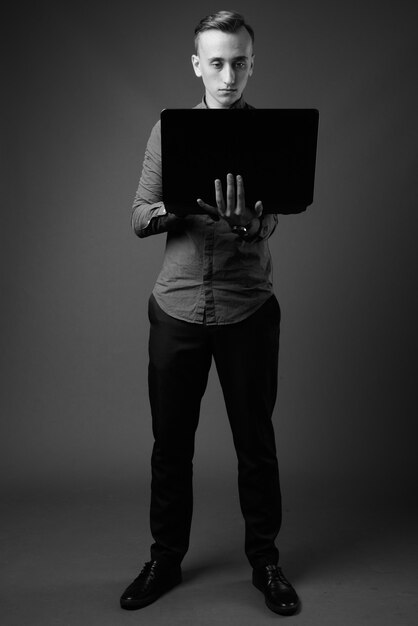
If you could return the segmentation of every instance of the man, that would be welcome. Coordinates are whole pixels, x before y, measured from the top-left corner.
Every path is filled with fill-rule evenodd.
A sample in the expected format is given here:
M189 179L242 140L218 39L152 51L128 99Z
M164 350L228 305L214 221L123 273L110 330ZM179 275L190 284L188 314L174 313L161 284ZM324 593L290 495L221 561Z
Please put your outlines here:
M240 504L245 522L245 551L253 571L253 584L264 593L267 606L276 613L292 615L299 607L299 597L278 566L279 554L274 542L281 526L281 494L272 417L277 388L280 309L272 290L271 259L267 240L276 228L277 216L264 215L261 199L252 207L246 206L244 182L241 177L227 176L225 197L220 179L215 181L216 207L207 204L204 198L196 199L202 213L181 218L167 213L162 201L160 127L158 122L154 127L147 145L141 177L133 208L132 223L135 233L140 237L168 232L163 266L149 301L150 334L149 349L149 386L154 442L151 461L152 470L150 519L152 536L151 559L121 597L121 606L126 609L137 609L148 605L181 581L181 562L188 550L192 513L192 460L201 399L205 390L212 357L215 361L225 400L237 455ZM203 102L195 108L250 108L243 99L243 92L254 67L254 33L239 14L222 11L202 19L195 30L196 53L191 57L195 74L203 80L205 91Z

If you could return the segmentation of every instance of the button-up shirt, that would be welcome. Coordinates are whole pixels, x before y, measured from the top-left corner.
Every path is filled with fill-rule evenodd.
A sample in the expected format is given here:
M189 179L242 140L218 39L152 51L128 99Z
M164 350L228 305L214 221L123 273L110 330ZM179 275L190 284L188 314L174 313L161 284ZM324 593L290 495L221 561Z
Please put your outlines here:
M271 214L263 216L261 232L255 241L244 241L233 232L225 220L214 221L207 215L187 215L184 219L167 214L162 198L161 155L161 130L159 120L153 128L147 144L141 177L134 201L132 215L132 226L136 234L141 237L166 231L167 235L163 265L152 292L159 305L168 315L187 322L211 325L222 325L240 322L256 311L273 294L272 277L272 264L268 241L277 224L277 215ZM242 98L230 108L251 108ZM194 108L208 108L204 100Z

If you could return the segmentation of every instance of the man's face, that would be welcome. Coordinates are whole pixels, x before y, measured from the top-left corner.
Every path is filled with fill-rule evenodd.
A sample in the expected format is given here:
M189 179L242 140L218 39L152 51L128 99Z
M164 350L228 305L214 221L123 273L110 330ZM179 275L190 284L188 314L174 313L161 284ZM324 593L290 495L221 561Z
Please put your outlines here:
M198 41L198 54L192 56L192 62L196 76L202 78L205 88L206 102L209 108L228 108L241 97L247 83L248 78L252 75L254 60L251 37L246 29L242 27L235 33L228 33L215 29L204 31L200 34Z

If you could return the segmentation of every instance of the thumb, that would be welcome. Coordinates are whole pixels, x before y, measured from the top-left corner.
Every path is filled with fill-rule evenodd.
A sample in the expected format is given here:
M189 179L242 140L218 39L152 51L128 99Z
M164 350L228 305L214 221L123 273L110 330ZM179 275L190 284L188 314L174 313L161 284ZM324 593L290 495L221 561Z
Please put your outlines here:
M261 216L263 212L263 206L262 201L257 201L255 205L255 211L256 215L258 218L261 217Z
M198 198L196 201L200 208L206 213L215 221L219 221L220 219L218 212L216 208L209 205L202 200L202 199Z

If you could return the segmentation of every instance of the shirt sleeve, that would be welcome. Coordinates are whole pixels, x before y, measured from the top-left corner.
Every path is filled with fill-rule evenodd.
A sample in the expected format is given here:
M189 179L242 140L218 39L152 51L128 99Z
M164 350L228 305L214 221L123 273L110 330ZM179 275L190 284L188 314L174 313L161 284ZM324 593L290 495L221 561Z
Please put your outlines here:
M162 199L161 145L161 131L160 120L153 127L147 144L139 183L133 203L131 222L135 234L142 238L147 236L178 229L182 227L183 219L167 212ZM262 228L258 236L257 241L268 239L273 233L277 225L277 214L268 214L263 217Z
M134 200L132 210L131 224L134 231L140 237L149 234L156 234L160 229L146 230L153 218L167 215L162 198L161 154L161 137L160 120L154 126L151 132L147 145L144 158L141 176Z
M261 230L257 239L259 241L268 239L272 235L275 230L277 226L278 220L278 216L275 214L265 214L263 217Z

